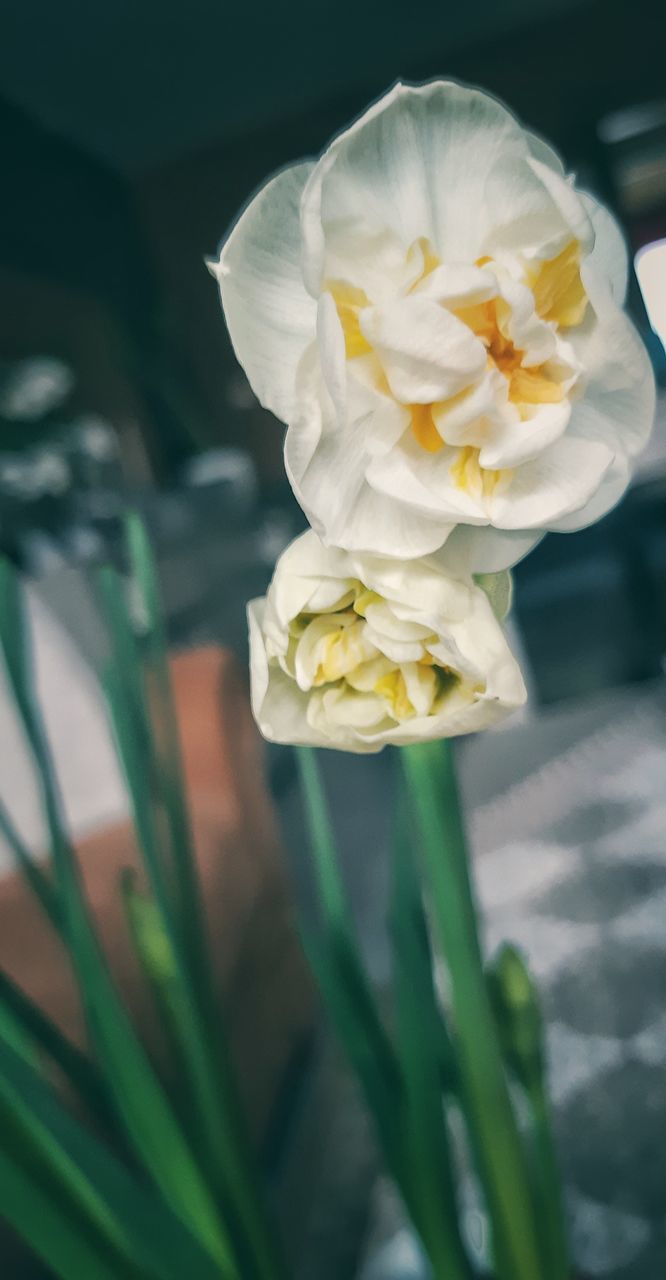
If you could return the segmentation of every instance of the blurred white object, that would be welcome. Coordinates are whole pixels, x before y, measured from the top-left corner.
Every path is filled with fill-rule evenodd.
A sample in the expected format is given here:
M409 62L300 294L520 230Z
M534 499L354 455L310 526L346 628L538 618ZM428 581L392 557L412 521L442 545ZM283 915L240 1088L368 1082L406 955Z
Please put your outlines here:
M71 834L80 836L121 818L127 811L127 804L109 732L101 691L91 670L67 635L33 589L29 587L27 595L27 613L31 624L38 697L55 760L63 798L65 814ZM0 659L0 757L3 763L0 790L2 801L27 845L39 856L44 854L46 842L35 780L3 665ZM12 854L0 839L0 875L13 867Z
M191 458L183 470L183 480L188 490L197 489L196 507L199 518L204 521L218 523L225 527L247 520L252 516L258 501L258 480L255 466L251 457L245 450L231 447L210 449Z
M651 327L660 339L666 352L666 237L643 246L635 255L635 269Z
M362 1271L360 1280L428 1280L430 1273L421 1250L411 1232L406 1229L400 1229L374 1256Z
M36 357L20 361L10 371L0 392L0 413L7 418L17 421L34 421L44 416L58 406L72 390L75 381L71 370L60 360L50 357Z
M205 486L229 483L253 496L256 489L256 471L251 456L244 450L226 447L208 450L197 455L190 460L185 467L184 476L187 483L192 486Z
M60 454L52 450L36 452L28 452L0 457L0 489L4 489L20 500L29 501L48 495L59 496L66 492L71 482L71 472L67 462Z
M115 460L119 453L119 445L117 436L113 427L99 415L93 413L80 416L73 420L71 430L80 450L96 462L106 462Z
M288 513L277 508L266 513L257 534L257 550L263 562L271 567L294 536L294 522Z
M71 480L70 468L62 455L54 451L44 451L37 455L31 468L32 491L35 496L47 495L58 496L66 492Z

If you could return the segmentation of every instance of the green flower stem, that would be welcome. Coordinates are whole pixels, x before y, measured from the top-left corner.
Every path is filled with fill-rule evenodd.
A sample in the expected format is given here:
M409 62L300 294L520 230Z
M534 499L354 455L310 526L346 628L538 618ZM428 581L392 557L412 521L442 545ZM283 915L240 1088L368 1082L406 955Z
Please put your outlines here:
M460 1076L473 1146L478 1158L492 1224L495 1262L500 1280L543 1280L526 1158L516 1123L503 1066L497 1029L485 979L468 864L468 854L450 747L448 743L420 743L402 749L402 762L413 801L432 898L435 925L448 966L460 1064Z
M406 1180L413 1202L413 1217L431 1263L434 1280L473 1280L474 1275L461 1237L454 1162L442 1092L441 1065L442 1031L447 1034L435 988L432 957L421 887L413 857L406 808L400 790L393 844L391 900L389 919L393 958L393 987L397 1045L404 1083L404 1097L401 1113L407 1171Z

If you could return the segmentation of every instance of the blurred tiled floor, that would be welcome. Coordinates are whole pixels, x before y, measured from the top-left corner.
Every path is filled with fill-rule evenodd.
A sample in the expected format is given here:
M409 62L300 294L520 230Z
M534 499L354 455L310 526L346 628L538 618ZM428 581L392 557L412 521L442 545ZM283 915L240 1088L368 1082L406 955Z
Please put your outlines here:
M654 1280L666 1274L666 910L666 697L663 686L651 685L616 700L613 716L514 787L479 809L474 822L479 892L486 916L488 947L507 937L523 946L539 981L547 1023L551 1084L557 1134L566 1181L577 1261L586 1274L636 1280Z
M583 1275L620 1280L658 1280L666 1274L666 858L666 686L659 682L604 696L585 706L538 714L533 721L462 744L461 772L470 810L475 869L489 952L505 938L525 949L541 990L547 1023L551 1087L576 1259ZM386 889L387 799L392 790L390 754L364 759L323 752L321 757L335 813L344 867L370 969L380 986L388 980L388 957L382 926ZM307 878L307 861L294 795L282 804L289 844L300 880Z

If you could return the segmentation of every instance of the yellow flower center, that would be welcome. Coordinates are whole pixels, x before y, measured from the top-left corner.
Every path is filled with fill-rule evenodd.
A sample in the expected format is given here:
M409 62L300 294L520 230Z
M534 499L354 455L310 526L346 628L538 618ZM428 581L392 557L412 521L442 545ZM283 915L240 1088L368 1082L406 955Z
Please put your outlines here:
M484 343L488 354L488 366L499 371L506 380L508 401L517 408L521 418L527 417L534 405L560 403L565 397L563 386L553 378L547 364L524 366L525 352L516 347L510 337L511 311L507 302L500 295L488 301L457 309L454 314ZM572 239L557 256L526 270L525 279L533 294L535 311L540 319L563 329L580 324L584 318L588 301L580 274L580 245ZM372 347L361 331L359 317L361 310L373 304L365 291L343 280L331 279L324 285L334 299L344 335L346 355L349 360L372 354ZM475 497L486 499L491 497L500 483L511 478L512 472L506 469L493 471L479 467L479 448L464 446L459 448L450 472L455 483ZM446 446L433 415L434 404L408 404L412 436L424 451L435 454ZM420 271L409 292L414 291L423 280L441 264L427 238L421 237L412 244L407 254L408 262L419 255ZM449 408L468 393L467 388L443 403ZM484 255L474 264L478 267L492 264L492 259ZM385 378L380 376L382 390L388 390Z
M298 615L290 625L291 642L290 659L293 668L298 647L303 646L310 655L310 687L314 690L337 688L353 699L370 695L380 700L379 711L399 722L421 714L437 714L446 696L461 683L459 675L434 657L427 646L438 644L436 633L425 635L415 643L420 651L418 658L402 663L393 660L382 651L376 632L370 632L365 613L375 606L387 606L383 597L357 581L352 588L353 600L349 600L349 591L341 597L340 606L324 613Z

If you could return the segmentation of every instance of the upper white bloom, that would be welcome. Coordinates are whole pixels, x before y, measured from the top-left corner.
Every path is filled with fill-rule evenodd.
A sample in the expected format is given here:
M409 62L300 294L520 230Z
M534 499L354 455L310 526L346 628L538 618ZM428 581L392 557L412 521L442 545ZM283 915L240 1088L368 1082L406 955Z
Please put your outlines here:
M278 561L267 597L249 604L251 685L254 715L264 735L272 741L326 746L359 752L379 751L386 743L400 744L461 734L485 728L525 702L524 681L485 591L470 578L454 578L435 559L397 560L356 554L324 546L311 529L290 545ZM488 592L508 604L507 574L495 575Z
M439 548L458 525L454 540L474 568L490 570L515 561L548 529L571 530L593 522L614 504L628 483L631 460L644 445L654 413L654 382L647 354L622 308L627 284L627 257L619 230L607 211L572 185L553 150L522 128L506 108L484 93L447 81L415 87L399 84L331 144L320 160L287 168L260 190L240 218L213 266L234 348L259 400L288 425L285 454L290 481L311 523L326 542L352 550L416 557Z

